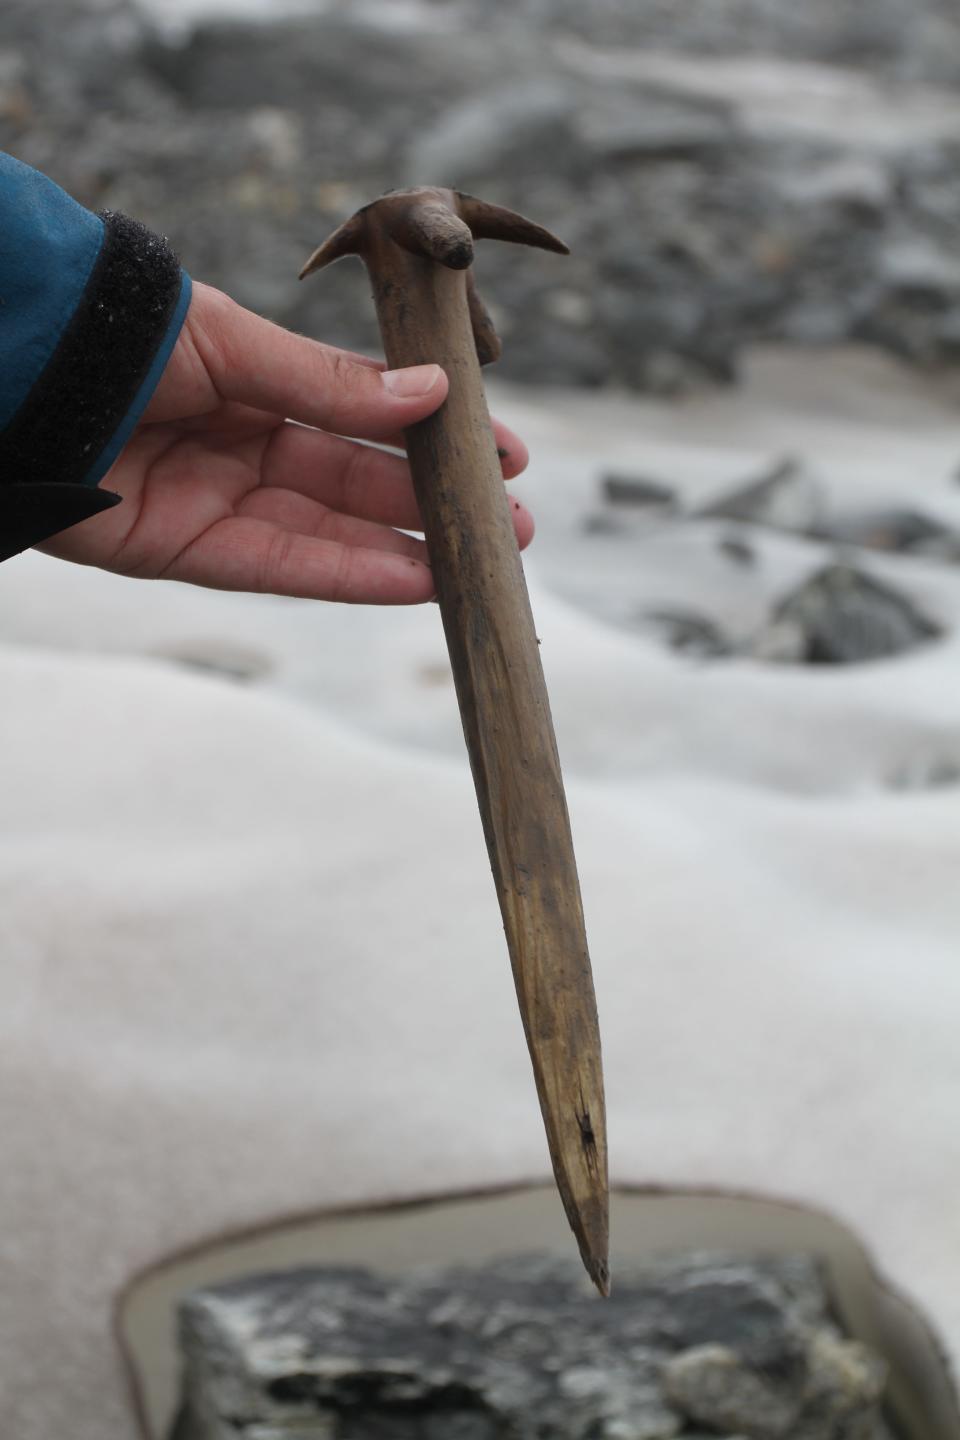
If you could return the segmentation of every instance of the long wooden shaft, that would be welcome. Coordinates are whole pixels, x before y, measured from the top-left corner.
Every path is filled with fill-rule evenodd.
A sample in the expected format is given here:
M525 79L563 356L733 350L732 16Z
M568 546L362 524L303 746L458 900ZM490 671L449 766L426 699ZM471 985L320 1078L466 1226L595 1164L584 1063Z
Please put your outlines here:
M407 431L408 453L424 525L488 850L497 890L556 1181L587 1270L603 1294L608 1290L607 1155L599 1031L569 819L536 633L487 407L470 317L466 274L400 247L387 234L370 234L365 248L387 359L392 368L438 362L449 376L449 397L437 413Z

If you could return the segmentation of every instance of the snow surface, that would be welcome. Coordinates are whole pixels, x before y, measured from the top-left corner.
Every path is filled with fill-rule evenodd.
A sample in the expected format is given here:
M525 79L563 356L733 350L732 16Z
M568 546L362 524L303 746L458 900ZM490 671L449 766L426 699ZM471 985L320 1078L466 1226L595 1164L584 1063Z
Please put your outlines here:
M3 1140L0 1314L5 1416L19 1440L123 1440L133 1427L108 1324L118 1290L138 1270L210 1235L298 1211L545 1177L548 1162L435 610L349 609L125 580L29 554L0 568L0 682L4 699L0 844L0 1123ZM568 786L604 1037L613 1180L712 1187L804 1202L835 1214L863 1239L885 1274L932 1320L955 1367L960 1360L960 1303L953 1262L960 1246L960 962L960 792L942 779L960 764L960 569L917 559L872 558L870 569L905 588L946 626L947 637L906 658L834 671L684 659L628 625L631 608L692 593L721 613L774 595L823 559L811 542L761 535L753 578L715 564L715 535L682 526L648 539L582 533L602 469L636 470L675 482L690 501L713 494L790 450L805 457L838 503L908 503L960 525L960 428L951 395L872 357L792 358L770 352L755 357L743 392L670 406L620 397L496 391L496 409L528 438L536 460L517 488L535 509L540 529L527 566ZM246 682L185 670L184 661L248 674Z

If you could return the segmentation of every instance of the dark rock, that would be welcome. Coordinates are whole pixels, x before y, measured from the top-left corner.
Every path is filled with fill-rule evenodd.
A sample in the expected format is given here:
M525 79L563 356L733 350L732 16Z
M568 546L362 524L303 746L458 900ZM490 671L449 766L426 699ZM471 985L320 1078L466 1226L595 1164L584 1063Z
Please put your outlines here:
M620 1277L612 1300L599 1305L573 1264L548 1256L497 1260L482 1268L420 1271L397 1280L345 1268L256 1276L195 1293L180 1308L186 1391L177 1436L189 1440L219 1440L229 1434L267 1440L500 1440L533 1433L545 1440L659 1440L694 1433L688 1418L722 1434L762 1440L791 1436L791 1440L890 1440L880 1413L883 1364L859 1344L843 1339L830 1318L828 1301L815 1263L801 1256L750 1262L698 1256L665 1260Z
M771 54L790 58L858 66L870 72L952 85L960 78L960 18L951 0L806 0L803 5L790 4L788 0L685 0L681 7L672 0L598 0L586 7L581 0L471 0L466 9L467 15L508 16L514 25L542 26L546 17L567 31L601 45L673 49L710 56Z
M611 505L629 507L675 508L677 504L677 494L675 488L663 482L639 475L629 475L611 472L600 478L603 498Z
M857 1342L819 1334L807 1345L797 1365L782 1374L752 1363L730 1346L711 1343L687 1351L667 1361L664 1371L665 1389L672 1403L688 1417L721 1431L737 1431L754 1440L804 1440L818 1434L845 1440L857 1435L869 1440L878 1433L876 1407L884 1385L884 1368L875 1355Z
M666 1391L680 1410L690 1418L723 1431L744 1428L744 1433L759 1440L778 1440L789 1433L799 1419L802 1402L799 1386L779 1386L743 1363L736 1353L725 1346L710 1344L692 1349L668 1361L664 1373Z
M940 627L918 609L909 598L892 587L845 565L835 564L822 569L781 602L767 627L753 640L752 651L758 658L783 662L818 664L851 664L905 653L941 635Z
M584 516L581 523L581 529L584 534L594 536L618 536L624 533L625 527L622 518L608 512L591 512Z
M398 104L419 104L422 114L439 113L445 103L468 91L486 88L497 63L503 76L504 51L494 37L479 33L465 47L456 35L439 30L383 30L345 12L316 18L283 18L252 23L240 20L210 21L198 25L186 36L167 41L155 36L144 48L145 63L191 110L241 110L266 105L308 113L319 105L344 107L352 112L366 110L368 122ZM514 42L514 60L506 59L507 75L520 61L520 47ZM422 87L425 75L432 81L429 93Z
M730 144L736 132L731 107L668 93L605 90L600 98L593 97L580 106L576 114L575 133L586 156L595 164L614 164L637 159L649 160L693 156L703 157Z
M438 123L414 143L404 169L412 184L416 177L433 177L427 182L464 187L476 181L497 177L519 178L543 172L559 149L565 152L567 166L574 160L574 103L568 88L558 81L533 82L521 87L514 85L468 98L439 117Z
M917 551L924 553L936 552L948 541L960 542L960 538L941 523L920 512L903 509L890 509L827 516L812 531L817 537L834 543L884 551L904 552Z
M936 756L917 756L897 769L888 779L889 788L900 791L913 791L954 787L960 784L960 759L948 755Z
M769 471L757 478L737 486L699 508L695 513L700 518L734 520L780 529L805 533L815 529L819 522L823 501L821 489L796 458L786 457L775 464Z
M152 655L192 671L215 676L238 683L252 683L260 680L270 673L274 664L266 653L242 645L216 640L205 641L200 639L152 651Z
M796 90L758 127L733 81L717 89L714 57L763 53L848 64L852 111L862 97L862 72L896 83L908 109L916 80L960 83L960 19L947 0L812 0L803 6L784 0L599 0L439 0L421 24L387 29L365 20L365 6L333 2L319 14L269 22L206 23L172 38L155 34L133 0L4 0L0 85L0 146L46 171L89 206L125 210L170 236L189 270L275 320L342 346L377 351L379 340L366 281L357 265L298 286L296 272L324 234L380 191L407 183L463 183L546 224L572 245L569 260L483 244L477 266L484 293L502 319L505 377L566 385L618 385L670 396L735 380L743 347L762 341L820 344L864 341L926 367L960 360L960 270L950 246L960 220L960 104L934 132L905 125L883 146L843 133L804 134L793 124ZM683 52L687 79L613 68L595 74L575 36L597 46Z
M665 639L670 648L689 656L708 659L730 656L734 651L733 644L716 623L698 613L672 609L644 611L637 619L644 628L652 628Z
M718 549L738 566L745 567L751 567L757 564L757 550L745 539L739 535L731 533L721 537L718 543Z

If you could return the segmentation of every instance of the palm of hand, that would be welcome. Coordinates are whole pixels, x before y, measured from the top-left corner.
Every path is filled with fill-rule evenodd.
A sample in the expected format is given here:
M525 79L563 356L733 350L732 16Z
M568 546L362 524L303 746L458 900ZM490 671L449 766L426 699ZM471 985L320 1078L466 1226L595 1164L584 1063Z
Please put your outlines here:
M386 390L377 362L318 345L246 312L216 291L197 284L186 323L145 416L102 483L123 496L124 503L47 541L41 548L57 556L143 578L171 578L207 586L366 603L417 603L433 596L433 584L424 542L402 531L422 528L405 458L357 441L402 447L402 429L436 409L446 395L446 379L438 370L423 394L403 397ZM506 476L518 474L526 462L524 445L501 425L497 427ZM514 501L515 528L522 546L533 536L530 515Z

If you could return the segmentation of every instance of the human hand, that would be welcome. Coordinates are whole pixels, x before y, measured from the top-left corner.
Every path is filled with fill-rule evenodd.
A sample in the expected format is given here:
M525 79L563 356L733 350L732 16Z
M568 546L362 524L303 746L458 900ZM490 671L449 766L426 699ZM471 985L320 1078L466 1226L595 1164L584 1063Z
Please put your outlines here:
M149 407L102 484L123 496L125 502L49 539L38 548L51 555L132 576L175 579L210 587L359 603L408 604L429 600L435 592L424 541L399 531L422 529L406 459L357 442L366 439L402 449L402 429L436 411L447 394L447 378L437 366L396 372L393 381L378 362L305 339L250 313L211 287L195 284L188 316ZM505 479L521 473L528 452L516 435L494 422ZM518 501L510 502L521 548L533 537L533 519Z

